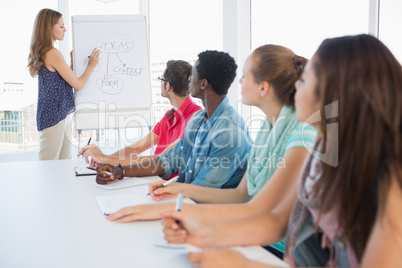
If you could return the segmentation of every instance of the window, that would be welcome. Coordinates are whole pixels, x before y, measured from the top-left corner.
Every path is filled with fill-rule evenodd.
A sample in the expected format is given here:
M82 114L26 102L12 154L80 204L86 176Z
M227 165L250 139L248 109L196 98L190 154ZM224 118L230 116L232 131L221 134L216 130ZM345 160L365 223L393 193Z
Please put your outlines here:
M27 68L30 43L34 22L38 11L44 8L58 9L58 0L40 0L34 1L26 0L24 1L12 1L2 2L0 21L0 34L2 38L0 45L0 54L3 64L0 65L0 83L1 87L0 92L0 154L18 150L24 150L26 145L31 142L37 145L38 139L37 131L32 135L26 135L30 128L23 120L32 106L37 102L37 79L31 77Z
M0 73L3 75L0 79L0 83L9 82L20 82L27 86L32 87L36 90L37 84L36 80L31 77L26 67L28 63L27 61L33 26L38 11L44 8L49 8L57 10L57 0L45 0L27 1L12 1L2 2L0 21L1 24L0 33L2 37L2 41L0 44L1 58L3 63L0 67ZM36 102L36 94L32 94L33 103Z
M152 0L149 7L150 13L150 50L151 72L153 74L161 75L165 68L168 60L184 60L193 65L197 58L198 53L207 50L222 50L222 0ZM162 103L168 103L164 98L160 96L160 83L156 80L152 80L152 95L155 103L158 99ZM156 123L163 115L163 113L156 111L154 117Z
M379 39L386 45L399 61L402 65L402 36L400 33L402 25L402 16L400 16L402 9L402 1L398 0L388 0L386 1L380 1L379 29Z
M23 143L22 136L22 112L20 111L4 111L0 112L0 134L1 132L0 138L0 142L15 144L21 144Z
M109 2L107 3L103 1L95 0L69 0L69 5L70 11L69 9L70 16L79 15L110 15L133 14L139 14L139 0L121 0Z
M285 0L281 1L271 0L252 0L251 5L251 42L252 50L264 44L273 44L285 46L297 54L310 59L322 41L327 38L345 35L352 35L364 33L368 33L369 9L369 1L363 0L357 0L353 1L345 0L323 0L319 1L313 0ZM254 107L251 111L251 118L263 114L260 110ZM252 123L257 124L256 120L249 119ZM394 28L394 33L398 30Z
M323 39L338 36L359 34L368 32L369 1L363 0L357 0L353 1L345 0L324 0L320 1L312 0L285 0L281 1L271 0L252 0L251 8L252 18L252 25L251 32L253 49L261 45L268 43L282 45L289 48L299 55L307 58L311 58Z

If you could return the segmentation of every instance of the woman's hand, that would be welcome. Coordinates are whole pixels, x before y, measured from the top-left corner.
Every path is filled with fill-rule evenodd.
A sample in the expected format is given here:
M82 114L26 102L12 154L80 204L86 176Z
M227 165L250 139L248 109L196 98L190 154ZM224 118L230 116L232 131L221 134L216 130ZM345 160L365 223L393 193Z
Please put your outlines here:
M96 48L92 51L92 52L90 56L89 57L88 64L88 68L94 69L98 63L100 54L100 50Z
M188 253L187 259L191 262L197 267L202 268L213 268L217 267L222 268L240 268L247 267L248 260L240 253L236 251L232 250L225 249L223 250L205 250L201 252L193 253Z
M161 219L161 214L160 216L161 211L165 211L174 208L175 204L173 203L163 203L159 204L143 204L124 208L116 212L109 215L106 219L110 221L116 221L119 223L125 223L140 220L152 220Z
M71 62L70 67L72 71L73 69L73 50L71 50L70 53L70 60Z
M165 239L168 243L175 244L179 244L184 243L193 245L198 247L203 248L207 246L214 246L209 242L216 237L215 236L212 228L204 224L195 218L183 212L171 211L166 211L161 213L162 219L163 219L162 223L164 227Z

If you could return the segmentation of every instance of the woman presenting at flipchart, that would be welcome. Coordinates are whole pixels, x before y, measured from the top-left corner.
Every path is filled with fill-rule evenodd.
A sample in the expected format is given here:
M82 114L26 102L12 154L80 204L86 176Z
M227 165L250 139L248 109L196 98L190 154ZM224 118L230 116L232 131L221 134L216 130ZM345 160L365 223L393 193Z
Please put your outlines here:
M64 34L66 30L64 26L64 21L61 13L50 9L41 9L38 14L35 21L30 48L30 53L28 59L28 67L32 77L38 77L38 96L37 119L37 128L40 133L40 137L39 160L45 160L66 159L71 158L71 126L69 116L75 109L73 89L77 91L81 90L89 78L91 73L98 62L100 51L95 48L90 55L87 67L83 74L78 78L72 70L72 58L71 61L71 66L68 66L59 50L53 46L56 40L60 41L64 39Z

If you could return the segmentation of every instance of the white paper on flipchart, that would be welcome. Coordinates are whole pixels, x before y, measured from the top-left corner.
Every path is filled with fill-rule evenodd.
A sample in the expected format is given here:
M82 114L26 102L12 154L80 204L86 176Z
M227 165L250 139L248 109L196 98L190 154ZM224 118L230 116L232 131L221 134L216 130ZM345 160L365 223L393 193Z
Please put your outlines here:
M177 198L165 198L160 201L153 200L151 196L144 192L144 194L121 195L115 196L96 196L97 201L102 213L106 215L113 213L125 207L133 206L141 204L165 203L175 202ZM183 201L185 203L194 203L193 201L185 197Z

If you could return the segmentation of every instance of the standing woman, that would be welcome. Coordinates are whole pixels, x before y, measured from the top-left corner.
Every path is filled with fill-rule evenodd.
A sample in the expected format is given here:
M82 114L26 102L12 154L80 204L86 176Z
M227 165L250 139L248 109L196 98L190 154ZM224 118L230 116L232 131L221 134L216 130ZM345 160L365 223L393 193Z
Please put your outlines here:
M73 88L78 91L82 89L89 78L91 73L98 62L100 50L94 49L89 59L87 68L80 78L77 77L72 70L72 58L71 61L71 68L68 66L59 50L53 46L56 40L60 41L64 39L64 34L66 31L61 13L50 9L41 9L38 14L35 21L28 60L28 67L32 77L38 77L38 95L37 118L37 128L40 133L40 141L39 160L47 160L66 159L71 158L71 132L68 115L75 111L75 106L73 92Z

